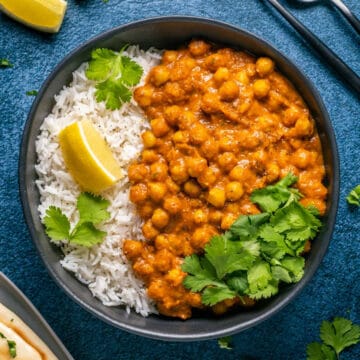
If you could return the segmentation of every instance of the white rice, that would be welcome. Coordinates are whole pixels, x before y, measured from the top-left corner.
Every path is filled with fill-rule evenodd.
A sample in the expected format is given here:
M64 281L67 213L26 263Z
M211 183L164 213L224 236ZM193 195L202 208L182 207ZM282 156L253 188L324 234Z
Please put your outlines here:
M144 114L134 100L115 111L107 110L103 102L98 103L94 97L95 90L94 83L86 78L85 71L87 64L83 63L73 74L73 80L70 86L63 88L55 98L56 103L51 114L44 119L36 145L38 160L36 167L38 178L36 183L40 193L39 213L42 220L48 207L52 205L60 208L74 226L78 219L76 204L80 189L66 170L57 138L59 131L72 122L87 118L97 127L110 146L115 156L126 174L129 163L138 157L142 149L141 133L149 126ZM77 279L88 286L90 292L107 306L123 305L129 313L131 308L144 316L156 312L154 305L148 297L143 283L135 277L130 264L122 252L122 240L127 239L143 239L141 231L141 220L137 214L134 206L129 200L129 181L127 175L119 183L101 195L112 203L109 208L111 218L100 228L108 233L102 244L89 248L59 243L64 253L64 257L61 264L64 268L74 273ZM143 82L151 67L159 63L162 54L153 48L145 52L136 46L131 46L124 52L144 68Z

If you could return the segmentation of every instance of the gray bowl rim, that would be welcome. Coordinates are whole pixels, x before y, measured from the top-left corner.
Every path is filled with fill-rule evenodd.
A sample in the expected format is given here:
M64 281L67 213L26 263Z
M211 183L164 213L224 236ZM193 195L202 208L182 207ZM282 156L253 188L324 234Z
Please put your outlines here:
M48 272L57 284L70 298L99 319L120 329L138 335L158 340L173 341L198 341L212 339L235 334L254 326L268 319L290 303L300 293L316 272L328 248L335 223L339 198L340 176L339 155L334 131L327 111L319 93L313 84L304 74L302 70L298 67L286 56L267 41L248 31L225 22L204 17L176 15L152 17L130 22L107 30L93 37L76 47L60 61L48 76L41 87L33 103L26 121L20 147L18 172L19 176L19 189L23 212L33 242ZM30 138L29 136L33 118L44 94L58 72L79 52L92 48L93 43L106 40L120 32L152 23L160 23L167 22L203 24L213 25L254 38L259 43L273 52L289 66L302 80L316 101L320 109L324 122L323 126L330 145L331 154L334 162L332 170L333 176L333 186L331 196L331 205L327 215L327 221L329 225L322 239L321 246L313 261L308 267L301 281L293 285L290 291L272 306L258 317L249 320L220 330L199 334L177 334L166 332L155 332L151 330L116 321L92 307L79 297L75 295L59 277L55 269L47 262L46 257L41 251L38 243L29 204L27 200L26 179L26 154Z

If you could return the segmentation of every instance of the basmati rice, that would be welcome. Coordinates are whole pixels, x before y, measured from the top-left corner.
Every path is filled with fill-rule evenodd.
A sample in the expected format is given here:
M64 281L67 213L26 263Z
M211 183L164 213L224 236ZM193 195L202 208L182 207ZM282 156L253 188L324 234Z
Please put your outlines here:
M73 73L73 82L68 86L63 88L55 98L56 103L51 113L44 119L36 145L38 160L36 167L38 178L36 183L40 193L39 213L42 220L48 207L52 205L60 208L74 226L78 219L76 208L76 202L80 189L66 170L60 149L57 136L60 130L71 123L88 118L106 139L125 174L129 163L138 157L142 149L141 133L150 127L143 112L134 100L115 111L107 110L103 102L98 103L94 97L95 90L94 83L86 78L85 71L88 64L84 63ZM142 222L129 198L129 181L126 175L118 184L101 195L112 203L109 208L111 218L101 228L108 233L101 245L88 248L57 242L65 255L60 264L67 270L73 272L78 280L87 285L90 291L107 306L125 306L127 313L132 308L143 316L156 312L155 306L147 296L144 284L135 277L130 264L122 252L122 240L127 239L143 239L141 231ZM144 51L135 46L130 46L124 53L144 68L143 82L150 69L161 60L161 52L155 49Z

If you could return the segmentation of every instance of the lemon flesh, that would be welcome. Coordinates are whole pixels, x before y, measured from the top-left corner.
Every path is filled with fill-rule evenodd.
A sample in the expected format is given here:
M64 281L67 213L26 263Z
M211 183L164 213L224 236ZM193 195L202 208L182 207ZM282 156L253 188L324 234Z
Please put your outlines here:
M117 181L123 177L121 169L118 163L115 159L109 146L89 120L81 120L83 121L73 123L64 128L59 134L59 141L66 167L74 179L83 190L96 194L101 192L114 185Z
M58 32L62 23L65 13L67 5L67 2L63 0L0 0L0 8L4 13L23 24L41 31L54 33Z

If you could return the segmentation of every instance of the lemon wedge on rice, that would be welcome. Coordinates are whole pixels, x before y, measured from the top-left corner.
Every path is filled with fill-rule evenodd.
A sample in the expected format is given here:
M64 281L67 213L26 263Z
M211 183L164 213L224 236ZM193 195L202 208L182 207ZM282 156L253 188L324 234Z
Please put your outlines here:
M109 146L89 120L84 120L70 124L59 132L59 141L66 167L74 179L84 191L87 191L95 194L99 193L115 184L123 175L121 169L112 152Z
M0 10L1 10L10 17L28 26L41 31L55 33L59 31L61 25L66 11L67 3L65 0L0 0Z

